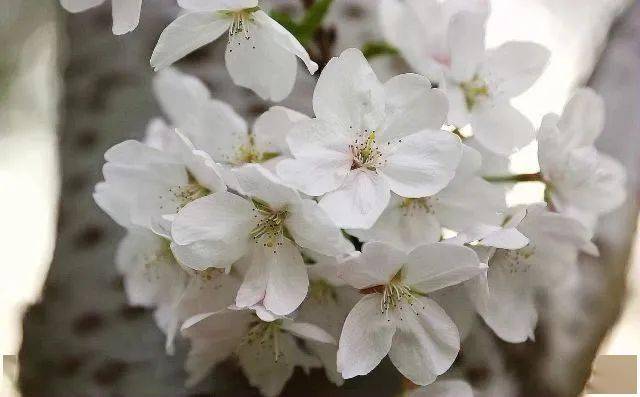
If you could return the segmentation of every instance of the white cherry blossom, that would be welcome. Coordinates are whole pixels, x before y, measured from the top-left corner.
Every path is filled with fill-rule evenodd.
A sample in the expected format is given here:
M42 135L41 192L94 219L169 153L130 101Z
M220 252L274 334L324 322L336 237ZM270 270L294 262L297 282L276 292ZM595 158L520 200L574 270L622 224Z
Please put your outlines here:
M308 372L310 368L321 367L320 360L299 347L298 340L329 344L335 344L335 339L319 327L309 323L295 321L274 315L260 306L249 309L239 310L232 308L216 312L199 314L186 321L183 327L183 333L191 342L191 348L185 366L188 376L187 386L195 385L205 377L215 365L232 356L236 357L244 374L248 379L250 384L258 388L267 397L277 396L281 391L297 366Z
M95 187L94 198L98 205L115 220L124 226L131 224L150 229L161 235L168 236L172 216L188 203L213 192L226 190L219 168L206 153L194 149L188 139L177 132L168 128L161 121L155 120L149 124L147 135L151 143L147 144L133 140L125 141L114 146L105 153L106 164L102 167L105 180Z
M305 250L305 258L314 263L307 266L310 281L309 292L306 299L298 310L296 316L296 321L303 321L312 322L325 330L337 340L339 337L347 315L361 296L357 290L347 285L337 274L341 264L336 258L321 255ZM311 341L307 341L307 346L322 363L327 377L330 381L341 387L345 380L337 370L336 362L337 346L333 344L328 344Z
M206 86L196 77L183 73L173 68L167 68L156 75L153 81L153 86L156 98L173 126L190 139L197 148L205 152L223 167L225 182L235 188L236 183L232 180L229 169L248 163L259 163L274 171L276 163L290 154L285 138L295 123L310 117L282 106L274 106L258 117L251 129L247 124L227 103L212 98Z
M300 305L307 293L309 283L307 273L299 247L308 248L328 256L337 256L349 253L354 249L315 201L301 198L298 192L282 183L266 169L258 165L250 164L232 171L241 191L247 198L227 192L216 193L190 203L177 216L172 225L172 237L178 244L185 245L184 250L177 256L184 264L195 269L205 269L211 267L228 268L242 258L242 265L248 267L236 299L236 306L247 307L262 303L268 310L280 315L289 314Z
M460 12L451 18L448 39L451 58L449 67L444 70L445 77L442 83L446 90L450 105L448 123L460 128L470 124L475 138L488 150L504 155L509 155L531 142L535 135L534 127L526 117L511 105L510 100L528 89L541 75L547 64L550 54L546 47L530 42L510 41L492 49L485 49L485 17L478 13Z
M450 184L441 191L430 197L414 198L404 198L394 195L387 207L375 224L369 229L353 229L348 232L363 241L379 241L388 243L406 251L410 251L420 245L439 241L442 236L442 227L459 232L475 226L499 225L506 207L504 192L500 186L490 184L478 175L481 164L480 153L464 144L462 159Z
M596 149L594 143L604 128L605 110L602 98L589 88L583 88L578 91L567 104L561 117L551 113L544 117L538 135L538 154L541 172L550 192L553 204L559 211L572 215L587 225L592 226L598 215L611 211L621 205L626 197L626 173L624 168L618 161Z
M382 0L378 7L380 25L385 39L398 50L414 71L427 76L430 80L438 81L442 76L442 71L450 65L451 59L450 50L448 46L449 22L454 15L462 11L478 13L480 17L487 18L489 11L489 0Z
M366 294L355 306L347 317L340 338L337 359L337 367L345 379L367 374L377 366L387 354L398 370L413 383L426 386L450 368L457 355L460 347L459 333L454 323L440 306L425 295L476 277L484 269L475 253L467 247L438 243L421 246L407 254L388 245L374 242L365 244L360 253L345 261L339 276Z
M135 29L139 23L142 0L111 0L112 13L113 19L113 33L117 35L121 35L129 32ZM106 0L60 0L61 5L68 11L74 13L81 12L100 5Z
M287 139L293 158L281 161L276 168L280 177L304 193L313 196L322 196L319 203L339 227L352 228L368 228L373 225L389 202L391 190L402 197L418 198L432 195L443 189L453 177L462 153L462 146L458 137L441 129L447 110L446 99L440 90L431 89L428 79L414 74L399 75L381 85L362 53L355 49L348 49L328 63L321 74L314 92L313 105L316 118L296 124Z
M239 284L234 276L225 274L214 269L206 271L197 272L182 266L176 259L172 251L173 244L167 239L142 228L131 228L119 244L115 259L118 270L123 276L123 281L130 305L154 308L154 316L158 325L167 335L167 352L172 353L175 334L182 321L198 313L223 309L232 304Z
M536 292L559 285L575 271L577 256L580 251L592 252L591 232L578 222L561 214L550 212L542 205L531 205L523 211L517 211L512 222L506 229L514 227L528 239L527 244L518 249L494 248L508 246L514 244L514 233L507 233L496 231L489 233L478 242L486 247L478 247L489 266L488 272L465 284L477 311L498 336L508 342L519 343L534 338L534 333L538 318L538 312L535 299Z
M190 0L178 0L179 5L187 10L167 27L161 34L150 61L152 66L157 70L163 69L195 50L215 40L228 30L228 41L225 57L227 69L235 84L251 89L264 99L280 101L288 96L294 86L297 70L296 56L302 60L311 74L315 73L318 67L295 37L260 9L257 0L226 0L222 1Z

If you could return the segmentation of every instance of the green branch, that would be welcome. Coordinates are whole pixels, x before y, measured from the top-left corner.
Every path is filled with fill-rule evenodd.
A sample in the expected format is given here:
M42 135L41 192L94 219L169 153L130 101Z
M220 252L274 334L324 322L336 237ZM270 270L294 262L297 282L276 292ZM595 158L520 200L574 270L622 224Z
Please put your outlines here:
M542 174L539 172L535 173L527 174L519 174L499 176L485 176L484 179L489 182L498 183L508 183L525 182L529 182L538 181L543 182Z

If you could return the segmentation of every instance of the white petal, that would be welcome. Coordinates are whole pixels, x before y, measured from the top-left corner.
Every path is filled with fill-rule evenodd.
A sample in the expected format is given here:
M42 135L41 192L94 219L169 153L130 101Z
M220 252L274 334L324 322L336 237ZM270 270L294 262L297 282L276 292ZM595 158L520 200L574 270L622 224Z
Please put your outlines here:
M384 178L374 172L356 170L350 172L340 188L324 195L319 203L336 225L341 228L369 228L375 223L389 202L390 197L389 184Z
M232 11L246 9L258 6L258 0L178 0L178 5L183 8L194 11L211 11L228 10Z
M296 336L307 340L330 344L337 344L336 340L329 334L321 328L313 324L301 322L284 321L281 327L288 332Z
M127 33L135 29L139 23L142 0L112 0L113 28L113 33L119 35Z
M431 89L431 84L427 78L416 74L403 74L394 77L384 84L386 100L386 114L384 126L376 134L376 138L389 141L409 135L425 129L440 129L446 119L448 108L446 96L441 90Z
M353 251L353 247L344 237L339 228L338 229L321 207L314 201L309 199L304 199L298 207L293 207L284 224L293 237L297 245L301 247L310 249L324 255L331 256L339 256Z
M300 204L301 199L297 191L283 184L278 178L265 168L257 164L249 164L235 169L232 172L236 179L239 187L242 193L252 198L256 198L265 202L270 206L272 210L279 210L289 206L296 206Z
M480 63L483 59L485 55L485 28L486 16L482 14L464 11L452 16L449 26L448 40L451 59L450 73L455 80L461 82L471 80L478 71Z
M508 259L494 256L488 273L489 291L489 300L486 312L479 312L484 320L501 339L513 343L519 343L533 338L538 316L529 277L526 272L515 270L509 264Z
M278 315L286 315L294 311L302 302L307 294L309 282L306 268L301 255L297 248L288 240L284 240L282 245L277 248L274 254L270 248L263 249L265 257L264 264L266 266L267 282L264 303L265 308Z
M352 229L348 232L363 241L377 241L387 243L408 252L420 245L439 241L442 234L441 226L437 218L420 208L412 209L402 207L402 200L395 196L375 224L370 229Z
M542 74L548 63L551 52L543 46L532 42L509 41L494 49L488 51L486 60L480 73L486 80L491 94L503 98L509 98L517 96L530 88Z
M180 16L169 25L161 34L152 55L150 62L156 71L165 68L193 51L215 40L228 30L231 21L226 17L214 12L193 12Z
M225 60L228 72L235 84L252 90L265 100L280 101L287 97L293 88L296 79L297 65L295 56L276 42L270 30L262 25L251 22L246 22L245 29L249 29L247 35L250 39L245 39L245 33L237 32L229 42L225 54Z
M469 124L471 119L471 115L467 106L465 95L461 88L454 83L444 87L449 104L449 110L447 118L448 123L456 127L461 128Z
M481 273L486 266L481 265L478 257L472 249L466 247L443 243L434 243L416 248L410 253L402 274L404 281L424 294L455 285L470 279Z
M430 298L436 301L443 309L455 324L459 332L461 341L464 341L471 332L476 322L476 310L468 297L464 288L460 286L453 286L430 294Z
M231 356L237 347L237 345L240 341L236 338L228 340L214 343L207 339L197 339L191 341L191 348L185 361L185 370L188 375L185 386L189 388L195 386L204 379L215 366Z
M379 167L379 171L388 182L391 189L400 196L416 198L430 196L441 190L450 182L454 175L462 154L462 146L459 138L452 134L441 130L432 130L420 132L403 138L386 157L386 164Z
M123 192L109 184L101 181L100 183L96 184L93 197L97 205L117 223L121 226L126 227L131 226L130 210L132 205L131 199Z
M265 251L260 247L256 247L252 253L251 264L245 275L236 297L236 306L241 307L250 307L257 304L263 300L265 295L268 278L266 264L259 262L265 258Z
M492 233L481 239L481 244L487 246L512 250L521 248L527 245L530 240L515 228L503 228L505 229L500 229Z
M172 230L172 237L179 244L183 245L202 240L221 240L229 243L233 242L248 241L248 234L253 226L252 219L252 211L253 207L250 202L234 194L225 192L218 192L191 202L180 211L173 223Z
M90 8L96 7L104 2L104 0L60 0L61 5L68 11L74 13L81 12L86 10Z
M388 353L391 347L392 339L395 332L395 322L389 320L380 310L381 294L369 294L362 298L353 308L347 317L340 337L337 358L337 367L343 378L348 379L360 375L366 375L374 369Z
M496 153L504 155L509 155L530 143L535 138L535 132L532 124L524 115L508 103L490 103L484 102L477 105L474 109L471 122L474 136L481 145L487 149Z
M429 298L418 298L410 308L406 305L395 314L397 327L389 354L391 361L402 374L414 383L421 385L427 385L433 382L437 376L442 374L450 368L458 354L460 346L459 333L454 323L439 305Z
M261 24L263 29L263 34L269 34L271 37L279 46L293 54L302 60L310 73L313 74L318 70L318 65L310 59L309 55L305 49L291 33L270 17L263 10L258 10L251 15L255 18L256 23Z
M506 209L505 197L503 187L490 183L479 177L465 177L457 172L451 183L440 192L431 200L433 210L444 227L457 231L465 230L478 224L499 225L504 217L503 213Z
M180 264L187 267L195 270L202 271L212 267L228 269L232 264L246 252L247 248L247 244L229 243L220 240L218 241L199 241L191 243L187 245L179 245L172 242L171 249Z
M289 155L289 150L286 139L293 126L298 122L304 120L309 120L309 117L296 111L280 106L274 106L257 118L253 127L253 134L255 141L256 148L261 152L278 153L284 155Z
M196 147L208 153L215 161L223 163L237 163L237 157L239 153L239 148L248 143L248 128L246 122L235 112L231 106L224 102L211 99L201 107L200 112L195 114L191 111L192 118L186 125L181 128L182 132L190 138Z
M557 126L563 131L563 136L569 137L570 139L566 146L572 148L589 145L593 144L595 140L601 133L604 128L605 116L605 107L603 99L596 92L589 88L580 88L573 96L565 106L562 116Z
M342 184L352 164L352 156L349 149L351 142L351 136L343 129L337 125L324 122L317 119L299 122L292 130L286 139L292 154L297 158L293 160L285 160L279 163L277 167L278 174L281 178L306 194L314 196L320 195L337 188Z
M465 381L459 380L439 380L428 386L413 390L408 393L407 397L472 397L474 396L472 388Z
M351 257L342 263L339 269L338 276L352 286L358 289L365 289L371 287L387 284L398 272L407 261L407 255L402 251L383 243L375 242L363 244L361 253L357 252Z
M295 365L299 365L307 368L319 366L318 360L301 351L293 337L285 333L280 335L279 340L279 348L281 356L276 362L274 359L274 347L270 337L264 345L259 343L247 344L241 346L238 352L239 363L244 373L252 386L257 387L264 396L269 397L275 397L279 395L287 381L292 376Z
M375 129L379 126L384 110L384 88L377 78L367 61L359 50L351 48L343 51L341 55L330 60L323 70L316 85L313 98L313 107L315 115L320 119L332 122L347 128L351 127L357 132L367 129Z
M609 212L622 204L626 197L626 170L619 161L603 153L599 153L592 146L571 151L562 165L564 165L563 176L558 180L551 178L551 182L556 186L556 192L561 198L562 203L568 206L572 206L585 212L598 214Z
M198 111L200 107L210 99L209 91L202 81L195 77L181 72L175 68L167 68L157 73L153 79L153 88L154 94L164 112L175 126L180 129L188 125L193 118L193 113Z

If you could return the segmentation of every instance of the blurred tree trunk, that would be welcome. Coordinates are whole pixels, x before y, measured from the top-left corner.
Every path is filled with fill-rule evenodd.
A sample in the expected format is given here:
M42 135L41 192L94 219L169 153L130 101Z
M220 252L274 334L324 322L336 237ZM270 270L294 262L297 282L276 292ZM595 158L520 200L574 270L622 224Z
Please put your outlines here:
M185 390L182 365L186 348L180 344L174 357L164 353L164 336L157 328L149 311L128 306L113 260L114 250L124 232L97 208L90 193L95 183L101 180L102 155L110 146L126 139L142 137L147 120L160 114L151 93L152 72L148 60L159 33L175 13L175 0L144 1L141 27L126 36L112 36L109 5L76 15L66 15L62 26L68 40L62 51L63 86L59 132L63 180L57 245L41 302L30 309L24 319L24 340L20 355L20 385L25 397L64 397L87 396L163 397L211 394L215 387L218 396L258 396L257 392L246 385L240 372L232 365L224 365L207 381L194 390ZM622 298L624 272L637 210L635 201L629 201L625 207L603 220L601 230L606 231L598 241L603 254L601 261L584 265L588 275L577 288L582 292L568 304L587 314L582 323L571 325L566 313L557 321L551 311L543 317L538 344L507 345L497 342L482 328L460 360L462 373L489 396L575 396L584 382L590 360L605 331L611 325ZM638 113L624 110L638 103L638 75L625 74L624 90L620 89L619 65L607 63L607 59L616 59L619 55L607 53L593 82L605 96L609 113L607 131L602 140L604 150L621 159L632 169L637 169L632 146L620 136L607 140L619 133L620 123L625 123L627 136L637 133ZM268 107L253 94L232 85L221 61L224 42L193 53L181 66L203 78L215 96L229 102L243 115L253 118ZM384 365L370 376L349 382L339 391L325 381L321 371L314 371L309 378L298 371L282 395L292 396L361 395L392 396L398 393L399 379L386 360ZM283 104L309 113L314 80L305 74L300 77L293 95ZM631 46L640 17L637 6L618 27L611 44ZM575 347L559 356L563 337L576 334L575 327L588 330ZM549 377L549 368L560 371L560 375ZM634 101L620 102L626 96L633 96ZM637 192L637 179L634 174L631 179ZM509 390L505 395L491 390ZM558 377L567 379L562 387ZM619 103L627 103L627 108L619 108ZM344 23L353 26L353 20Z

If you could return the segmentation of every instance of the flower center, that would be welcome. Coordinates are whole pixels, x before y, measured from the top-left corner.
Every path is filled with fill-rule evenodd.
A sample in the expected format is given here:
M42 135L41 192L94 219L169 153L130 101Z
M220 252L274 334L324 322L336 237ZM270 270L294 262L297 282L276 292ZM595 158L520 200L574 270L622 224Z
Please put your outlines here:
M526 273L532 265L527 261L531 256L535 254L535 247L530 243L529 245L517 250L513 250L499 249L494 256L502 255L505 260L501 262L504 263L510 273ZM489 265L491 267L491 260Z
M199 198L206 196L212 192L210 190L200 185L192 174L188 172L188 180L187 184L174 186L169 188L168 191L172 197L168 200L176 204L175 213L191 202ZM161 205L160 209L164 209L164 205Z
M235 161L234 162L239 165L249 163L261 163L276 157L280 155L280 153L274 152L262 152L257 149L255 142L254 135L250 133L249 137L248 142L238 147Z
M365 168L369 170L375 171L375 169L384 163L383 154L376 142L376 135L375 131L364 130L366 131L358 138L356 138L353 144L349 145L353 159L351 169Z
M320 279L318 280L310 280L309 293L312 299L319 303L327 304L328 303L334 303L337 301L337 297L336 292L334 287L324 280Z
M286 208L277 210L271 209L267 203L257 198L251 198L254 205L254 218L258 219L256 226L250 231L250 235L256 243L262 243L264 247L273 247L282 245L282 238L286 237L293 241L285 225L285 221L288 215Z
M431 200L437 201L437 198L431 197L425 197L423 198L403 198L402 202L400 203L400 207L403 211L403 216L409 216L413 215L417 211L423 211L429 214L435 214L431 204Z
M487 98L489 95L489 89L487 83L481 79L477 76L474 76L473 79L465 82L461 82L459 85L462 90L464 94L465 100L466 105L468 110L471 111L481 98Z
M402 316L404 305L408 305L414 314L419 315L414 306L421 303L417 297L421 295L419 292L415 291L409 286L405 284L402 279L402 269L386 284L372 287L360 291L367 294L374 293L378 293L382 295L380 303L380 310L382 314L386 315L388 321L392 321L389 317L389 312L395 312L399 314L399 321L403 320Z
M273 347L274 361L276 363L283 354L280 350L279 338L281 331L281 320L277 320L270 322L259 320L259 322L251 327L249 331L241 343L241 345L255 346L257 344L261 347L270 345Z
M259 10L259 7L254 7L252 8L248 8L237 11L222 11L221 13L225 16L232 19L232 21L228 33L228 50L231 54L234 46L241 46L243 42L251 43L252 49L255 49L255 41L252 36L250 30L251 23L253 23L254 19L252 15L255 11Z

